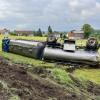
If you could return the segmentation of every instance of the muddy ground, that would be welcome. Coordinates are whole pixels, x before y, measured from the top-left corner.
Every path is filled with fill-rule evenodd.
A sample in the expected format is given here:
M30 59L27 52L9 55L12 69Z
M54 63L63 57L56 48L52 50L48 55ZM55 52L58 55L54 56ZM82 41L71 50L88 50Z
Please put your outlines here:
M85 96L82 92L82 90L80 94L79 94L72 91L72 92L67 89L68 86L65 87L46 77L47 78L43 78L39 76L35 73L32 73L23 68L25 67L19 64L15 64L10 61L3 59L5 58L0 58L0 100L100 100L99 96L100 94L100 86L98 85L93 85L93 84L91 81L90 83L86 89L87 89L88 96ZM75 79L71 76L72 80L77 83L77 87L79 87L82 85ZM95 99L97 98L94 98L95 96L99 98ZM78 86L79 84L80 86ZM93 99L92 97L93 96Z

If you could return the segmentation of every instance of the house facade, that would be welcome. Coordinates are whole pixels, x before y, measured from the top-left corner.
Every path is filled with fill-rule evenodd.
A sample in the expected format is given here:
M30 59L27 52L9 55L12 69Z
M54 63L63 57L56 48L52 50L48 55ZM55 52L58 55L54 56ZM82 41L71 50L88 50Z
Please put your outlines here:
M14 33L18 36L34 36L33 31L26 31L22 30L18 31L20 30L15 30Z
M68 39L76 39L74 40L79 39L84 39L84 31L80 30L73 30L66 35L68 35Z
M0 30L0 35L9 35L10 32L11 31L5 28Z

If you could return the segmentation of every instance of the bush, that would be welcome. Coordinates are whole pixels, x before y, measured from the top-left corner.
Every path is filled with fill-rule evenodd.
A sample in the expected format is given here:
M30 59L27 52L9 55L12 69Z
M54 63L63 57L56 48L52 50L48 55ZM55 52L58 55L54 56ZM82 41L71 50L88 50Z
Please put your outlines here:
M16 36L18 35L14 32L10 32L10 35L15 36Z

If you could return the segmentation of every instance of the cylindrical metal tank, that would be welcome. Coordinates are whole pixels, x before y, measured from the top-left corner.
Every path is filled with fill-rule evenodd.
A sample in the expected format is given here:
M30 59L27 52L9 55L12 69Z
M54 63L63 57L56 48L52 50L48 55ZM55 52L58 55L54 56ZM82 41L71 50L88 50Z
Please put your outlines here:
M25 56L34 58L38 59L42 59L43 51L45 46L44 45L42 42L31 41L19 40L10 40L9 47L9 52L15 53L18 54Z
M47 47L44 49L44 55L43 53L44 57L43 55L44 60L53 60L66 62L71 61L72 62L85 63L93 65L93 64L97 64L99 60L98 61L99 57L98 58L99 54L96 52L91 52L93 51L89 52L84 50L77 50L74 52L68 52L61 49Z

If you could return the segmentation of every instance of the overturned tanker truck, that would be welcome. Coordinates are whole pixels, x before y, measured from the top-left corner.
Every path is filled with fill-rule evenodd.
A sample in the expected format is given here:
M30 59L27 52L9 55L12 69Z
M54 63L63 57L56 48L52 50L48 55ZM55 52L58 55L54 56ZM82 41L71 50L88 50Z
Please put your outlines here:
M97 40L98 39L92 38L90 38L88 39L85 47L79 46L81 47L77 46L76 45L75 40L71 40L65 39L63 43L58 43L56 37L52 35L49 35L46 42L33 41L23 40L11 40L7 38L4 38L2 41L2 50L5 52L9 52L18 54L29 57L42 60L54 61L67 63L69 62L81 64L96 65L100 64L99 63L99 55L98 51L100 46Z

